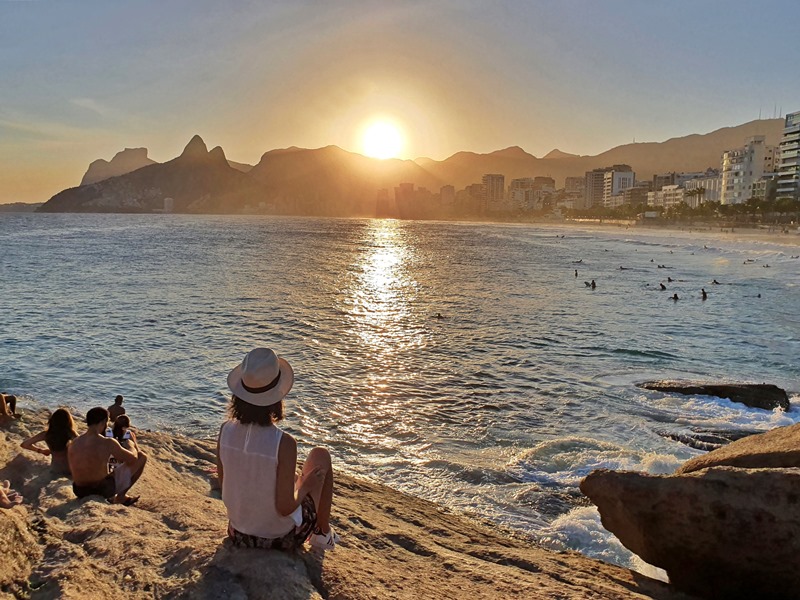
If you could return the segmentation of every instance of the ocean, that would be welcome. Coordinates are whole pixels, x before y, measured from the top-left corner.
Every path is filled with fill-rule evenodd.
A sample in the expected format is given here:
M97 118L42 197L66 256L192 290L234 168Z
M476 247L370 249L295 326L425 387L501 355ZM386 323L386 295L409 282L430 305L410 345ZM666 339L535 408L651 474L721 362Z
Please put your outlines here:
M135 426L191 436L214 437L226 413L226 375L253 346L271 346L294 366L296 377L283 426L299 439L301 455L316 444L330 448L337 468L530 534L550 547L574 549L624 566L642 567L601 525L597 513L578 492L578 481L594 468L632 469L666 474L700 451L678 440L710 435L736 435L800 422L800 410L766 412L716 398L665 395L636 388L635 382L666 377L774 383L796 394L800 391L800 274L800 247L704 232L493 224L239 216L0 214L0 391L17 393L23 408L70 406L78 415L121 394Z

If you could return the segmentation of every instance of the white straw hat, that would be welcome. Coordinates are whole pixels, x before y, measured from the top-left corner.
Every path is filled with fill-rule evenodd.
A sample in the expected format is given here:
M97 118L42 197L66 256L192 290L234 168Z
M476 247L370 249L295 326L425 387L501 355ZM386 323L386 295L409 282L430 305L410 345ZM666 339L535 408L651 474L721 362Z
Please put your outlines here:
M287 395L293 386L294 378L293 370L287 361L277 356L273 350L266 348L255 348L247 354L241 364L236 366L229 374L227 380L228 386L235 396L250 404L258 406L267 406L277 403Z

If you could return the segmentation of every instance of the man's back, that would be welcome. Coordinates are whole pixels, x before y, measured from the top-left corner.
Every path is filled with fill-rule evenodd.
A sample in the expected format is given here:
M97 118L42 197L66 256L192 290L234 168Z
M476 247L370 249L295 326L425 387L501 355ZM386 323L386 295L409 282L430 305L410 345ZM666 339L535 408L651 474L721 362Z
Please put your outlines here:
M68 447L68 459L74 483L80 484L91 484L99 481L108 475L108 463L112 450L109 445L114 441L99 435L91 431L87 431L73 440Z
M107 410L108 410L110 416L111 422L115 421L117 417L125 414L126 412L125 408L118 404L114 404L109 406Z

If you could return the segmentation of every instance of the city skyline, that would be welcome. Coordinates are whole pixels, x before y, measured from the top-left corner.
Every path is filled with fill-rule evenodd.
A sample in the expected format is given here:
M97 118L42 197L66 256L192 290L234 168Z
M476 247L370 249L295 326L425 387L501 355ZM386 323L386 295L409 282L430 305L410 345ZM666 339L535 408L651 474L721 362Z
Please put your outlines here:
M800 57L800 45L792 34L799 8L790 2L767 2L762 9L781 17L755 21L744 2L716 6L679 2L663 5L612 1L600 3L572 1L534 6L519 2L488 7L478 3L414 2L392 7L369 3L328 6L308 2L265 6L254 3L226 7L204 2L146 3L129 6L88 3L73 7L35 2L0 2L0 108L0 203L43 201L64 188L76 185L91 160L111 157L124 147L145 146L159 163L177 155L186 139L197 133L226 149L231 160L254 164L266 150L291 146L311 148L335 145L352 152L364 152L364 129L377 119L396 123L404 138L400 158L430 157L439 161L461 150L483 153L517 145L539 157L554 149L587 156L633 141L659 141L795 111L800 99L800 81L787 76L786 67Z

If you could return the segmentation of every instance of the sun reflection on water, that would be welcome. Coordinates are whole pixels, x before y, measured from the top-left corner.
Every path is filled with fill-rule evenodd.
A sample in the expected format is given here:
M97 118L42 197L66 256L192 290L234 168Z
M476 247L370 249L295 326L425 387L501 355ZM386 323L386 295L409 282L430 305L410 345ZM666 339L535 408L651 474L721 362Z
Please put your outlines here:
M363 250L353 266L354 279L352 288L348 291L349 315L353 328L353 333L374 353L383 357L382 363L394 355L422 343L420 336L408 335L413 327L413 304L417 295L417 283L411 275L410 265L414 260L412 248L407 245L401 223L393 220L373 220L367 229L362 244Z

